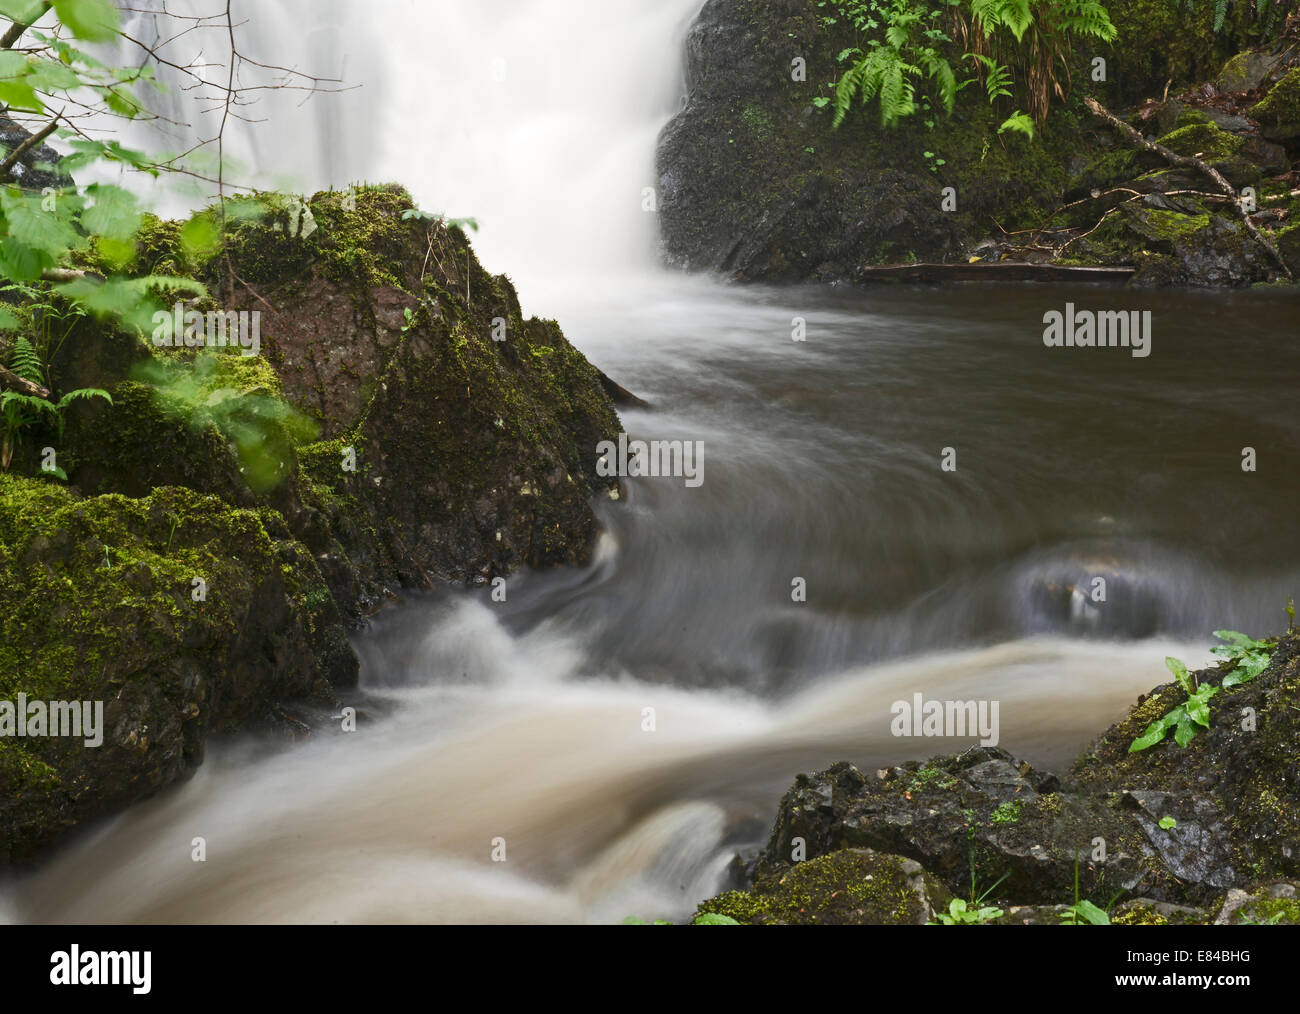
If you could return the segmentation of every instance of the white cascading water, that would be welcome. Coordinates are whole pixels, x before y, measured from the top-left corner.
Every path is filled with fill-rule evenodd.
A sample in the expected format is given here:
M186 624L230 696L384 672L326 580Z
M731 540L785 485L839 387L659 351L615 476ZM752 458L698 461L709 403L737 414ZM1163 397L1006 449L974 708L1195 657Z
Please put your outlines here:
M302 91L264 92L247 113L262 123L236 123L229 132L227 153L243 183L303 193L360 182L401 182L424 209L477 220L476 251L487 267L521 279L645 271L655 263L655 216L644 209L644 188L654 187L654 140L681 95L680 39L702 0L293 0L271 4L235 3L235 20L249 18L239 34L241 48L250 59L331 79L305 101ZM212 137L220 112L202 113L191 98L175 88L161 100L168 117ZM189 147L191 134L160 123L140 134L155 150L160 132L171 151ZM140 12L130 17L129 33L140 38L166 37L168 21ZM213 63L224 59L224 27L200 32L200 48ZM167 9L182 14L211 13L201 0L172 0ZM196 51L193 35L172 45L181 61Z

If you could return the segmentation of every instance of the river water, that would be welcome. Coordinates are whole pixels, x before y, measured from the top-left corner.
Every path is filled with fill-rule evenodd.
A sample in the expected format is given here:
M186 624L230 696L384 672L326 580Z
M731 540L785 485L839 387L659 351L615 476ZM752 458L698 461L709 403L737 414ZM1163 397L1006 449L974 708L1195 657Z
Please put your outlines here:
M1202 663L1214 628L1276 633L1288 595L1300 591L1294 325L1300 300L1269 292L1207 294L1056 285L764 289L668 274L655 267L653 217L640 210L657 133L681 94L676 55L696 2L452 4L386 5L411 27L374 55L359 41L349 49L355 73L379 83L364 104L345 96L329 120L335 137L376 107L405 127L404 142L315 160L310 187L337 173L403 180L427 206L479 216L486 265L513 273L528 311L555 317L591 360L653 405L621 414L631 437L703 442L703 480L629 478L626 499L597 506L605 529L591 568L511 577L503 603L484 590L411 597L355 640L363 665L358 732L320 735L286 752L247 742L218 745L195 778L83 836L6 896L9 919L59 922L612 922L627 916L681 918L717 889L735 851L762 842L792 776L845 758L867 768L964 749L973 739L914 739L891 735L892 702L925 699L999 701L1000 745L1040 765L1062 769L1141 692L1164 680L1166 653ZM1043 314L1077 308L1152 311L1152 353L1044 347ZM340 32L364 41L375 23L328 4ZM259 159L293 165L287 140L263 142ZM207 862L191 860L194 838L206 839ZM413 88L424 75L447 86Z

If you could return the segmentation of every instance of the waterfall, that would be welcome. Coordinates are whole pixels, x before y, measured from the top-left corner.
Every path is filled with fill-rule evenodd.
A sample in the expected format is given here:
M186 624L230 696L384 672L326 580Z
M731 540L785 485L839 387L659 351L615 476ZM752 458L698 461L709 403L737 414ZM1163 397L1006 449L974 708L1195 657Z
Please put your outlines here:
M240 48L252 60L342 81L313 96L297 90L262 92L256 104L228 129L227 152L242 183L303 193L361 182L397 182L406 186L424 209L477 220L476 248L487 267L524 280L648 271L658 260L653 168L656 137L678 103L682 74L674 53L701 0L376 0L363 5L342 0L286 0L272 5L237 0L234 9ZM167 119L128 128L132 142L177 151L216 133L219 111L207 110L172 72L162 74L170 89L154 103ZM167 44L168 58L183 64L198 57L216 65L226 60L225 27L215 24ZM163 0L128 15L127 33L149 42L175 34L174 22L157 12ZM199 202L189 181L171 179L149 196L173 213ZM168 9L179 14L212 13L202 0L169 0ZM139 61L140 49L127 44L118 59ZM267 74L248 67L246 83Z

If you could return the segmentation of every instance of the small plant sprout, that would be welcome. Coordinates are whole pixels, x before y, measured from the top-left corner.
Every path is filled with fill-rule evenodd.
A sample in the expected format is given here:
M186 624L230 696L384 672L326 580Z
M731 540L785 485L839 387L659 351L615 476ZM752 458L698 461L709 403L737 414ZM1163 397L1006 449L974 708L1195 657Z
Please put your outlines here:
M1172 657L1166 657L1166 665L1187 695L1187 699L1160 718L1152 722L1141 735L1132 742L1128 752L1137 752L1147 749L1163 740L1170 729L1174 729L1174 737L1179 746L1185 747L1196 735L1197 727L1209 728L1209 700L1219 692L1220 688L1209 684L1198 686L1194 674L1190 674L1182 661Z
M1255 640L1237 631L1221 630L1215 632L1215 636L1226 643L1212 648L1211 652L1233 663L1233 669L1222 679L1222 686L1225 690L1237 685L1251 681L1263 672L1269 665L1272 646L1265 642Z
M1074 903L1063 910L1059 915L1063 925L1110 925L1110 920L1106 911L1087 899L1081 899L1079 895L1079 864L1076 858L1074 873Z

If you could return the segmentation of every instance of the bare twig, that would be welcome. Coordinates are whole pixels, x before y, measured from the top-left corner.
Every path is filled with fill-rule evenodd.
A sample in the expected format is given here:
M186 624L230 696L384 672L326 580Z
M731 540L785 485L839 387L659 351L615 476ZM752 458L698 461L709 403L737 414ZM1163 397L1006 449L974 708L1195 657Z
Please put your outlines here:
M1293 278L1293 274L1275 246L1253 223L1240 200L1237 191L1221 173L1199 158L1181 155L1162 145L1145 139L1139 132L1106 109L1091 96L1083 99L1087 108L1115 128L1133 146L1159 155L1171 164L1184 168L1194 168L1206 175L1220 192L1231 199L1239 217L1252 237L1267 251L1287 278Z
M62 116L61 112L41 130L34 134L29 135L25 140L15 147L0 165L0 178L6 176L27 152L37 147L56 131Z

